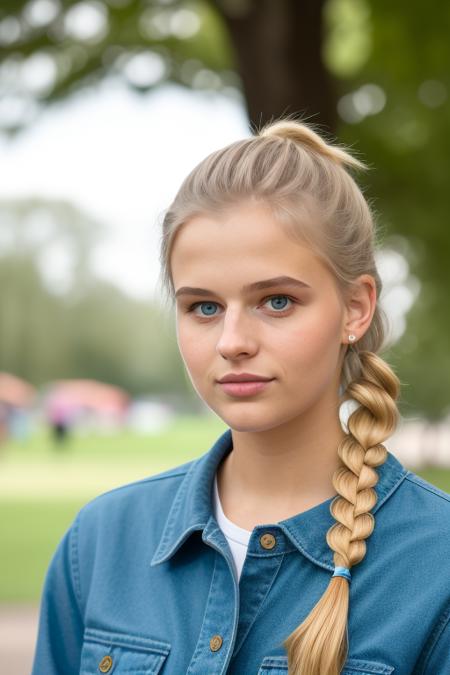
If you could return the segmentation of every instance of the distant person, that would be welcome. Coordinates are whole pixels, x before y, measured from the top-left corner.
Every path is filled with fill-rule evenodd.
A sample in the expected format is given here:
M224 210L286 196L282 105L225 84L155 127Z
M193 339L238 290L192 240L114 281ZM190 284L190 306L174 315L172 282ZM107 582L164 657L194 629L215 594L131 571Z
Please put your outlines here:
M311 126L287 118L267 125L251 137L231 143L207 156L188 174L164 217L161 256L163 282L176 306L177 339L180 353L197 394L228 427L199 458L105 493L83 506L60 542L49 567L43 590L33 675L71 675L93 673L167 675L413 675L450 675L450 495L406 469L384 444L397 428L400 380L379 352L385 348L385 318L379 303L382 284L375 260L376 232L371 209L351 173L364 165L347 150L322 138Z
M72 415L71 409L67 402L62 399L56 398L55 400L50 402L47 414L48 416L48 421L51 428L53 439L58 446L61 446L67 442L70 430Z

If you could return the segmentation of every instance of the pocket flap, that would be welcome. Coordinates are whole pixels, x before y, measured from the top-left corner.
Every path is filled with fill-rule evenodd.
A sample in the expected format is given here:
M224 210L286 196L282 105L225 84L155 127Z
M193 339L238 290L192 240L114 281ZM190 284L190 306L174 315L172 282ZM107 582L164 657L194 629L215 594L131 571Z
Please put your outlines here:
M170 651L171 645L167 642L147 637L109 631L87 627L85 631L81 656L80 675L99 675L99 673L108 673L116 675L123 673L130 675L158 675Z

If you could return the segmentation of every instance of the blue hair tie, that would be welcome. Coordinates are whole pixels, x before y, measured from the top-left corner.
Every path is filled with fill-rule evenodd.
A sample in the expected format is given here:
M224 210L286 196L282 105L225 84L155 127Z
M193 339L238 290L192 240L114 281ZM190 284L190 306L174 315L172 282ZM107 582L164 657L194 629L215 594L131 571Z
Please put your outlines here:
M333 577L337 576L341 576L346 578L350 583L351 581L351 576L350 569L346 567L339 566L335 566L334 570Z

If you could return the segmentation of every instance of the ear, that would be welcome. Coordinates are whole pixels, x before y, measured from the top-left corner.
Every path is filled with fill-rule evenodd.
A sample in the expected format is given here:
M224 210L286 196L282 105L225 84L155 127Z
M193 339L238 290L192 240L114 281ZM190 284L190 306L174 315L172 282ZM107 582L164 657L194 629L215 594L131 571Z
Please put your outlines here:
M352 342L354 343L361 339L370 326L377 302L375 280L371 275L365 274L357 278L357 279L349 290L347 295L345 316L342 340L344 344L352 344L348 338L349 334L353 334L357 338Z

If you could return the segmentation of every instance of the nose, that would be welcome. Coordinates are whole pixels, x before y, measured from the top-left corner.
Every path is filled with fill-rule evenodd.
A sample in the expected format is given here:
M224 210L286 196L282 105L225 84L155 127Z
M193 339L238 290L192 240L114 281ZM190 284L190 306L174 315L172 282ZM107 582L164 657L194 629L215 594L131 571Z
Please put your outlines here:
M220 336L216 346L217 352L227 359L233 359L242 354L246 355L253 354L257 348L257 343L255 337L255 331L252 323L249 318L245 316L243 312L236 309L235 311L228 310L224 317Z

